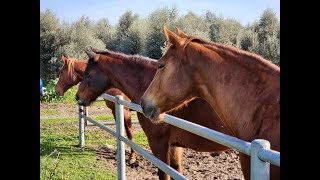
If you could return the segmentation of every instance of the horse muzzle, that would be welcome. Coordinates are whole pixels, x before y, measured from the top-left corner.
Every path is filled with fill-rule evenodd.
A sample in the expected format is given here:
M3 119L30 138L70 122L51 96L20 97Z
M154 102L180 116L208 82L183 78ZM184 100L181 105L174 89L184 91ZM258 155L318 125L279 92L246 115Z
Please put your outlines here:
M78 105L82 106L86 106L86 103L76 95L75 98L76 102L77 100Z
M158 108L155 106L149 103L147 103L147 101L142 98L140 103L143 111L144 116L151 120L152 121L157 121L159 120L159 116L160 112Z

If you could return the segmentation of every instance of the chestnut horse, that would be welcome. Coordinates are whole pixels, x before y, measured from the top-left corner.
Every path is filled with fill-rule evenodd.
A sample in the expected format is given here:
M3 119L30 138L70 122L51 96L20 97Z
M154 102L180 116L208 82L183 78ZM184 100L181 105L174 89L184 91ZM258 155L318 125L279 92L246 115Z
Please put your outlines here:
M236 137L249 142L255 139L265 139L269 141L273 150L280 151L280 68L269 61L262 58L261 56L238 49L206 41L197 37L188 36L182 32L183 35L177 35L164 27L164 30L167 40L170 44L169 48L158 62L158 69L150 85L141 99L141 104L144 114L153 121L158 121L162 119L163 112L167 112L188 102L195 98L200 97L206 100L219 116L224 123L233 133ZM246 179L249 179L250 173L250 157L241 153L240 157L242 168ZM271 179L279 179L280 172L280 168L275 166L271 165Z
M109 84L113 87L119 88L123 92L135 103L139 103L140 99L152 80L156 71L157 61L146 57L135 55L127 55L107 50L101 51L94 50L92 51L87 51L89 58L85 74L76 94L76 99L80 105L87 105L108 88L110 88ZM182 167L181 160L183 151L182 147L189 148L197 151L212 152L218 152L231 149L196 135L166 123L161 123L155 124L145 117L141 113L137 113L140 124L146 135L153 154L162 161L169 165L173 168L182 173ZM170 114L187 120L191 122L196 122L203 126L211 128L226 134L232 135L230 131L225 127L218 117L212 110L209 103L199 98L194 100L177 110L171 112ZM158 170L159 179L168 179L171 177L159 169Z
M82 80L85 68L86 68L88 61L75 59L73 58L67 58L63 56L61 58L64 62L64 63L60 71L58 83L55 86L55 91L57 95L63 96L66 91L73 86L78 84ZM133 140L134 133L132 127L130 109L125 107L124 110L124 124L127 136L130 140ZM111 89L107 89L105 93L115 96L116 95L121 95L125 98L124 99L131 102L131 100L122 92L118 89L114 88L109 88ZM115 120L115 105L113 102L105 100L106 106L112 110L112 113ZM136 154L135 152L132 148L131 151L129 159L129 163L131 164L135 162L136 160Z

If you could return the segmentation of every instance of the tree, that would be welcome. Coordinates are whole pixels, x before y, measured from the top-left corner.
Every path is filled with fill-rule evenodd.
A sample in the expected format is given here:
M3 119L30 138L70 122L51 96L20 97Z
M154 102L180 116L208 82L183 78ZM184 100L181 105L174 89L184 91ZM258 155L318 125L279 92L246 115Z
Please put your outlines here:
M150 14L147 18L142 18L128 10L121 16L117 25L115 26L110 25L107 19L101 19L94 23L86 15L71 23L61 22L51 10L40 11L40 77L46 80L55 79L62 64L60 58L62 54L72 57L82 59L87 59L84 49L89 46L99 49L107 48L114 51L119 51L128 54L140 54L151 58L158 59L162 56L166 49L167 42L163 30L163 25L175 32L175 27L177 27L189 35L196 36L215 42L238 47L244 50L256 53L280 66L280 24L278 19L273 11L269 9L265 10L258 21L256 21L244 27L236 20L232 19L225 19L221 16L216 16L214 12L208 11L203 15L199 16L191 11L179 18L177 8L174 6L170 8L166 7L157 9Z
M78 20L70 25L66 23L61 24L56 16L49 9L44 12L40 12L40 74L43 79L48 80L57 78L60 67L61 69L62 62L60 59L62 54L70 57L82 59L87 59L87 55L85 54L84 49L89 46L94 47L98 49L104 49L105 45L97 36L93 29L93 25L91 21L88 17L82 17Z
M240 31L237 37L237 47L238 47L246 51L254 52L254 51L258 45L257 37L257 33L253 31L252 27L248 24L247 26Z
M145 23L139 19L135 19L134 21L127 31L127 36L120 41L120 48L121 52L128 54L142 54L142 50L145 42Z
M220 43L232 46L239 47L237 42L238 36L241 31L243 28L241 24L236 20L232 19L225 19L221 17L216 16L213 12L209 11L207 11L205 15L205 20L209 27L209 36L211 41Z
M45 10L44 12L40 11L40 75L44 80L48 80L53 78L55 75L56 68L57 65L54 60L55 60L54 55L55 57L56 50L64 43L63 39L61 35L63 30L62 29L60 23L59 25L59 20L54 13L50 10Z
M220 39L217 41L223 44L229 45L232 46L237 47L237 37L239 33L242 29L243 28L241 24L237 21L233 19L226 19L222 21L220 26L219 37Z
M185 32L186 34L199 37L210 41L209 26L205 21L205 18L197 15L191 11L189 11L185 16L182 16L178 19L177 23L177 27Z
M259 44L254 51L261 55L265 58L280 66L280 24L274 12L270 9L266 9L263 13L258 23L253 25L254 30L257 34L257 39Z
M209 29L209 36L211 41L215 42L219 42L220 38L220 34L221 24L222 18L217 17L213 12L209 11L208 10L205 14L205 21L207 25L208 23Z
M127 54L137 54L141 51L142 47L142 41L141 34L139 30L140 29L133 26L134 25L138 25L139 17L136 13L134 16L131 11L127 11L120 17L116 32L116 42L114 42L117 51Z
M163 26L166 26L171 29L175 28L177 16L177 10L175 6L170 9L167 7L157 9L149 15L148 20L147 18L148 24L147 31L144 49L143 54L151 58L158 59L162 56L162 52L161 50L165 45L166 40L165 36L163 32Z
M68 38L68 43L60 47L59 51L60 55L65 54L71 57L76 58L83 59L87 59L87 56L84 50L88 47L90 46L99 49L104 49L105 45L101 39L99 39L93 29L93 24L91 20L87 17L83 16L78 20L69 25L66 24L66 31L65 36L67 40Z
M116 51L116 47L114 44L116 40L116 32L115 28L110 25L108 21L109 20L104 18L99 20L98 20L95 25L94 24L93 30L97 38L101 40L105 45L106 43L106 48L112 50Z

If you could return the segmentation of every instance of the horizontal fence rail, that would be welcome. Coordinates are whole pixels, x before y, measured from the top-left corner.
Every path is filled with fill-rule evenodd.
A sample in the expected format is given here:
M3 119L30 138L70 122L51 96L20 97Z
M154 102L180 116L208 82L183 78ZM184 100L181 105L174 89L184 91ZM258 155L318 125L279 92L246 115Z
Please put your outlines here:
M172 116L171 115L165 114L162 119L167 123L185 130L192 133L223 145L234 149L247 155L251 156L251 179L269 179L270 173L270 163L280 167L280 152L275 151L270 149L270 145L268 141L258 139L251 142L253 143L247 142L242 140L219 132L197 124ZM118 140L125 143L166 173L170 175L173 179L186 179L186 177L182 175L175 170L158 159L140 147L130 140L126 138L122 135L118 135ZM142 113L142 109L140 105L130 102L124 100L118 97L122 97L120 96L115 97L107 94L103 94L102 97L97 98L97 101L109 100L110 101L115 102L116 106L125 106ZM108 127L101 123L96 121L82 113L81 112L79 107L79 129L83 129L81 127L83 119L87 120L105 130L113 135L117 137L117 132ZM122 175L118 174L118 179L126 179L119 168L124 169L118 162L118 171ZM84 145L83 138L79 138L80 144ZM83 135L82 131L79 131L80 135L84 136Z
M117 124L113 121L109 121L111 122L108 121L106 122L100 122L101 124L106 125L115 125ZM132 120L131 123L133 124L137 124L140 122L137 120ZM91 123L89 124L88 122L88 126L91 126L96 124Z
M84 119L88 120L89 121L99 127L103 129L108 132L114 136L116 136L116 131L115 131L112 129L108 127L97 121L96 121L89 117L85 116L84 115Z
M272 150L262 149L258 152L258 156L261 160L265 161L270 162L270 163L280 167L280 152L279 152Z
M168 123L172 125L198 135L205 138L226 146L237 150L245 154L250 155L251 149L251 143L242 140L219 132L197 124L172 116L168 114L165 114L163 120ZM276 151L272 150L263 149L262 152L259 153L262 160L267 161L277 166L280 166L280 153ZM134 103L123 100L119 100L119 103L130 108L142 113L142 110L141 106ZM115 98L112 96L107 94L103 94L102 96L103 98L114 102Z
M108 122L108 121L106 122L101 122L101 124L106 125L115 125L117 124L113 121ZM101 96L100 96L94 101L105 101L105 99ZM88 107L84 108L84 116L85 114L88 118L88 109L85 109ZM136 124L140 122L137 120L131 120L132 125L133 124ZM89 123L87 124L85 123L86 126L93 126L96 124ZM85 120L87 120L86 118Z

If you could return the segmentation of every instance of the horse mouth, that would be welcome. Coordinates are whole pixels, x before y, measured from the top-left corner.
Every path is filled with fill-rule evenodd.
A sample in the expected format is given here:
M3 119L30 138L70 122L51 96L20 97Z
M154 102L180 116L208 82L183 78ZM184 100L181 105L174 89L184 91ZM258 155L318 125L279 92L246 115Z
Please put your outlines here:
M55 88L55 95L60 96L64 96L64 91L60 90L62 89Z
M60 92L56 94L59 96L64 96L64 92Z
M149 119L152 121L157 121L158 119L156 113L155 114L155 109L153 108L149 114Z
M83 106L91 106L95 100L88 101L87 99L87 101L82 99L83 100L80 99L78 100L77 101L78 105Z
M87 101L85 101L80 99L78 100L77 101L78 105L83 106L87 106L91 104Z
M160 113L158 109L154 108L146 108L144 113L145 117L146 117L151 120L151 122L157 123L158 122L161 120L160 115Z

